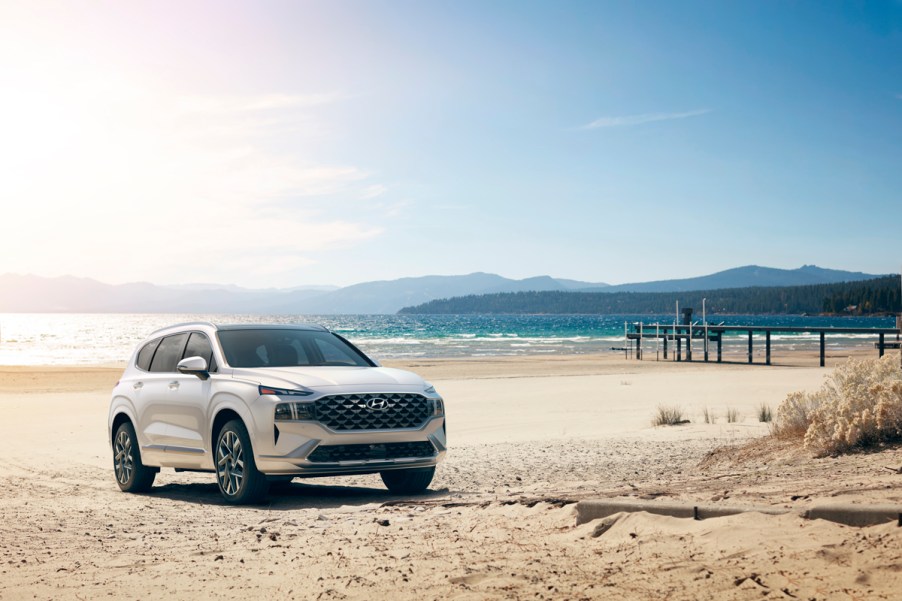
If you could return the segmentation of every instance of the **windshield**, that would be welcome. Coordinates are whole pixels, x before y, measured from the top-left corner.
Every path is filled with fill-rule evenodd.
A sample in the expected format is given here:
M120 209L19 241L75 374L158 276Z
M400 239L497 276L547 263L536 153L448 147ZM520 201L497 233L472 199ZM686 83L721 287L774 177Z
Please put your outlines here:
M218 335L226 360L230 366L247 368L258 367L329 366L373 366L374 364L358 350L342 338L330 332L290 329L242 329L238 330L221 330Z

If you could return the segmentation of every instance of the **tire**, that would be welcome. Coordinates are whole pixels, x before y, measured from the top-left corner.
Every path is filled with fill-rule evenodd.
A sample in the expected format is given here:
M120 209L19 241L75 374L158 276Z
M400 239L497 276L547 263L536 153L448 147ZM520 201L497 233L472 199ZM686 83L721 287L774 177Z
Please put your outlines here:
M122 491L133 493L145 492L151 489L158 468L149 467L144 465L141 460L140 452L134 428L130 421L126 421L119 426L114 434L112 442L114 465L114 473L119 487Z
M401 494L418 494L426 491L433 478L435 471L435 466L427 468L422 468L391 470L380 472L380 475L385 485L391 492Z
M214 450L214 459L216 470L216 478L219 489L225 501L230 504L250 504L262 501L268 492L269 483L265 475L258 471L255 464L251 442L246 428L240 420L233 420L226 423L218 433Z

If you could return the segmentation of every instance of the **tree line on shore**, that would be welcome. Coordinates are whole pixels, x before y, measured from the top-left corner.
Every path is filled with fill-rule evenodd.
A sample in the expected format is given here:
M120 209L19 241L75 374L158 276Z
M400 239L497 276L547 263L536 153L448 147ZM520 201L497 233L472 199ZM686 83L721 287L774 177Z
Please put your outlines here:
M682 306L702 307L702 299L706 299L707 310L712 313L757 314L809 314L876 315L898 313L902 304L899 276L887 276L874 279L853 282L781 287L754 287L684 292L664 292L658 293L628 292L535 291L474 295L435 300L419 305L401 309L401 314L488 314L495 313L518 314L657 314L670 312L678 300Z

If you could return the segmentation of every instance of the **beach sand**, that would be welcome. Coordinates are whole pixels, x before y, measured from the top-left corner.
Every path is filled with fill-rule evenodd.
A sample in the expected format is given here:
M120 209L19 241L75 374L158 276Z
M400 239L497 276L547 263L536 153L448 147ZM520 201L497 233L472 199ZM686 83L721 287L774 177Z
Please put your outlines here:
M577 526L573 500L602 497L723 504L758 504L799 510L825 501L902 504L902 475L886 468L902 468L902 449L815 459L796 447L764 438L768 425L757 422L756 411L761 402L775 409L788 391L817 388L830 370L818 368L815 354L798 354L777 366L632 361L613 354L600 356L385 361L387 365L411 368L431 380L446 399L450 449L427 496L412 498L389 495L377 476L299 480L272 493L264 506L234 507L222 505L211 475L161 472L151 495L126 495L115 486L105 424L109 393L121 372L121 367L0 367L0 599L190 598L405 599L794 599L897 599L902 588L902 529L893 524L859 529L796 517L747 514L698 522L639 513L622 516L603 536L592 537L596 522ZM650 419L659 405L678 405L691 424L653 428ZM740 412L739 423L726 423L728 408ZM702 423L705 408L716 423Z

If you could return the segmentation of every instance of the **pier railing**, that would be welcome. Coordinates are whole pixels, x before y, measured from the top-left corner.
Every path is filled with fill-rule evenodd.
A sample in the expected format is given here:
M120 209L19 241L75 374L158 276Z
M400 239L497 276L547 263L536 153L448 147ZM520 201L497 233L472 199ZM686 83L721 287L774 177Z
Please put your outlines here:
M768 326L717 325L695 323L686 324L636 323L633 327L633 331L626 334L627 344L635 343L635 359L642 359L642 341L649 340L662 340L664 360L668 358L668 343L675 346L675 361L682 361L684 343L687 361L693 361L693 340L703 340L704 361L709 362L709 348L713 342L716 346L716 360L719 364L723 359L723 337L726 332L743 332L748 334L748 363L754 363L754 336L763 334L765 338L765 365L771 365L771 335L775 333L815 334L819 335L820 367L825 366L826 336L831 335L874 335L879 356L883 356L887 348L893 347L898 348L898 343L888 341L886 336L895 336L897 341L901 333L899 328L860 328Z

